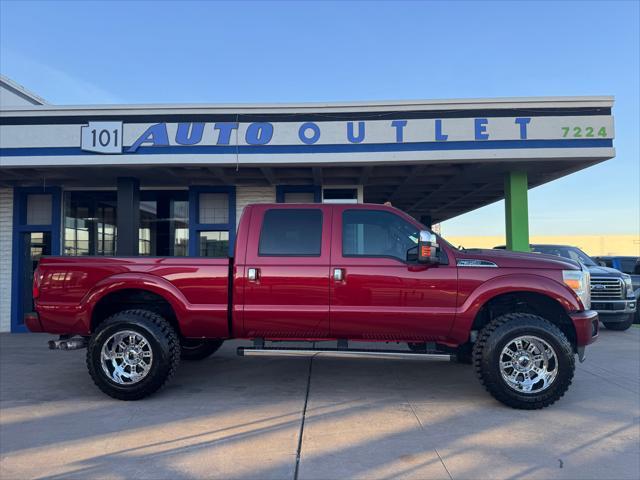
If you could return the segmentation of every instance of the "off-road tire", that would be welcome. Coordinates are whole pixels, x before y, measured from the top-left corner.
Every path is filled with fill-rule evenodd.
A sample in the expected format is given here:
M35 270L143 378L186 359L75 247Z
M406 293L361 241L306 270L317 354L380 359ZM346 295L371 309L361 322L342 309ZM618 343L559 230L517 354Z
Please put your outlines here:
M216 352L221 347L225 340L197 339L183 339L181 346L181 359L187 361L197 361L205 359Z
M180 362L180 343L174 328L162 317L156 313L145 310L137 309L118 312L100 324L91 338L87 348L86 361L89 372L95 384L106 394L114 398L122 400L139 400L152 394L162 387L174 374ZM153 358L149 372L144 378L137 383L126 385L116 383L103 371L100 357L103 344L115 333L124 330L130 330L140 332L148 341L153 354Z
M479 334L473 349L473 360L477 376L486 389L495 399L512 408L532 410L547 407L562 397L569 387L573 378L575 367L575 360L573 348L565 335L558 327L542 317L533 314L523 313L509 313L501 316L491 321ZM518 336L531 335L541 338L553 348L556 354L558 365L558 372L555 379L547 389L537 393L528 393L517 391L509 386L502 377L499 365L501 353L506 344Z
M634 319L633 315L628 315L628 319L622 322L602 322L607 329L617 331L624 331L629 329L633 323Z

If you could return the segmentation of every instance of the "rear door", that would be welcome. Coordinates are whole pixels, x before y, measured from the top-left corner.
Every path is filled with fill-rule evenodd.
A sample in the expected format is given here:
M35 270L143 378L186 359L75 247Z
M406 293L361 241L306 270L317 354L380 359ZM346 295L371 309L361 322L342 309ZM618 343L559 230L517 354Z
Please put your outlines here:
M407 217L392 209L378 208L365 209L345 205L334 207L331 278L331 319L332 335L339 338L359 338L373 340L433 341L445 337L451 328L455 313L457 297L457 274L455 265L427 265L407 260L407 250L413 249L415 253L420 226Z
M324 338L330 336L329 317L329 274L332 220L330 207L321 205L254 205L252 209L245 264L238 272L243 275L244 293L244 335L250 337L285 338Z

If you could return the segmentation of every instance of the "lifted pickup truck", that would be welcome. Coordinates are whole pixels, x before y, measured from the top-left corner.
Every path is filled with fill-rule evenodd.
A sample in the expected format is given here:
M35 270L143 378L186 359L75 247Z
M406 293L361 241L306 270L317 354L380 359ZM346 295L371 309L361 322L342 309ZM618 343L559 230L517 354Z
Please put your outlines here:
M590 275L578 263L552 256L502 251L456 249L403 212L383 205L259 204L246 207L238 226L234 259L130 257L42 257L34 277L35 311L24 317L29 330L62 335L49 343L51 348L70 349L87 347L86 362L92 379L103 392L121 400L137 400L157 391L174 373L181 359L201 359L213 353L228 338L252 339L254 345L237 349L240 355L274 355L431 359L472 361L481 382L496 399L514 408L535 409L549 406L563 395L573 379L576 353L583 361L585 346L594 341L598 333L598 314L589 308ZM349 341L409 344L391 349L349 349ZM281 341L308 341L310 348L290 348L273 346ZM338 341L335 348L312 348L322 341Z

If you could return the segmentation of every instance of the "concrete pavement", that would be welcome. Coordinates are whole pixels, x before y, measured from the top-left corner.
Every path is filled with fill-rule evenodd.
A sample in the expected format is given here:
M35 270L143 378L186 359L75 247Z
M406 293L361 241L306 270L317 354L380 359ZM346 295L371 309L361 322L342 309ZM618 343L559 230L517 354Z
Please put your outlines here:
M210 478L293 479L297 470L298 479L387 478L487 479L492 478L635 479L640 478L640 327L626 332L602 331L599 341L587 351L587 362L579 364L573 385L563 399L545 411L514 411L496 402L481 387L469 365L405 361L314 358L274 358L236 357L235 348L241 342L230 342L212 358L196 363L183 362L172 383L151 398L137 402L122 402L105 397L91 382L84 364L84 351L58 352L46 350L47 334L0 335L0 478L136 478L145 479ZM307 404L301 443L300 436L305 400Z

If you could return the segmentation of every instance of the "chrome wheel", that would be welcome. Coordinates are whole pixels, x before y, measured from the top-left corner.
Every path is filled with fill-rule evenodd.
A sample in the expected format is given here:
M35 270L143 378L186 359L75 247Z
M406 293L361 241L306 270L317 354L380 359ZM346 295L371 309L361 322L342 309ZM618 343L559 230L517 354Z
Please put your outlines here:
M556 353L549 343L536 336L520 336L508 342L503 349L500 356L500 370L502 377L508 386L516 391L533 394L546 390L554 381L558 373L558 361Z
M126 385L136 384L146 377L151 368L153 360L153 353L150 345L148 341L143 335L138 332L130 330L124 330L111 335L103 345L101 351L101 363L102 369L109 379L119 384Z

